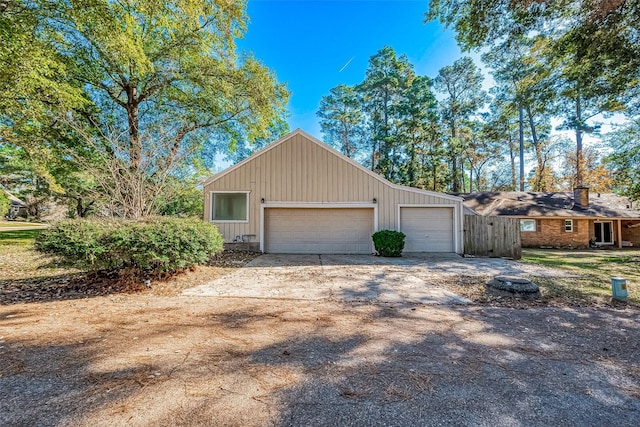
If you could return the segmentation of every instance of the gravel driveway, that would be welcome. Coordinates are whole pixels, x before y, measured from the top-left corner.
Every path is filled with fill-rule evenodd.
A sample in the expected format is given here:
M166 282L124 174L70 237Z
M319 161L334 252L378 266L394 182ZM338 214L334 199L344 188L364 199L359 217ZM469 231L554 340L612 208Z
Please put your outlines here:
M438 281L447 276L484 276L489 277L503 274L535 276L568 276L564 271L537 266L532 266L498 258L464 258L454 254L425 254L393 258L385 258L363 255L299 255L265 254L255 259L234 273L217 279L209 283L185 291L185 295L196 296L297 299L302 300L322 300L376 302L403 302L429 304L466 304L469 300L436 286Z
M0 426L78 427L223 426L263 427L314 426L528 426L639 426L640 407L640 311L633 307L604 308L567 306L522 308L461 304L457 296L440 292L434 284L448 275L536 274L557 276L559 272L501 260L465 259L454 256L409 257L392 260L372 257L268 256L258 257L249 266L185 295L161 295L161 287L138 293L0 305ZM438 304L378 304L395 299L442 303ZM185 274L187 283L202 283L198 271Z

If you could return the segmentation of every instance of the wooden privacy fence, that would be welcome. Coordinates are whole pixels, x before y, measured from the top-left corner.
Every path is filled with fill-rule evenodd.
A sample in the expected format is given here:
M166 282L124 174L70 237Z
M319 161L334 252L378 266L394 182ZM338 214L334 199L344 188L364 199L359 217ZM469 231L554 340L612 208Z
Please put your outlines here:
M464 220L464 253L469 255L493 257L505 257L515 259L521 259L521 247L520 222L518 218L496 217L490 217L471 215L465 215Z

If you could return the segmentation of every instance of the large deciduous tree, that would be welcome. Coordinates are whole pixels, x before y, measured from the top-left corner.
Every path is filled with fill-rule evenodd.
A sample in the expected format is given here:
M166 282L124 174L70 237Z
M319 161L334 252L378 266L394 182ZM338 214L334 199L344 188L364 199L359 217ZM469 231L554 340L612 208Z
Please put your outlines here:
M563 1L545 0L429 0L429 9L425 16L426 20L438 19L448 26L452 26L456 31L457 40L464 49L476 48L486 45L491 45L500 40L511 39L525 35L559 29L564 32L568 28L579 30L590 29L591 48L589 55L593 58L618 56L618 64L609 64L621 74L624 70L620 66L630 66L640 60L640 47L638 30L640 26L640 4L634 0L567 0Z
M551 77L561 113L564 117L564 128L575 131L576 159L576 182L580 184L587 180L583 175L583 136L595 127L588 123L589 118L601 113L616 111L638 102L640 92L640 3L633 0L619 0L605 1L593 0L541 1L515 0L431 0L427 19L439 18L445 25L455 27L457 38L464 50L496 45L503 41L509 44L523 37L533 36L545 40L545 57L548 70L554 72Z
M28 67L18 62L13 79L25 83L24 87L17 85L14 104L3 110L1 139L25 147L32 128L18 125L19 111L37 99L37 117L31 119L43 129L42 138L34 143L33 151L44 152L43 148L60 142L46 131L53 125L68 121L80 144L96 151L101 164L109 164L101 186L121 196L119 206L113 206L114 213L134 218L158 210L155 183L165 180L199 151L212 134L226 134L231 146L239 139L254 140L264 136L282 116L287 96L286 90L269 70L251 56L236 53L235 39L242 36L246 25L245 2L241 0L216 0L174 1L136 0L125 2L101 0L80 4L70 0L54 2L38 0L31 2L10 2L14 10L10 24L0 23L0 31L9 32L10 42L0 50L0 59L14 65L11 55L26 59ZM72 157L78 155L77 146L68 147Z
M76 147L79 141L68 134L62 123L66 113L72 111L89 111L91 104L83 90L82 83L72 77L72 66L57 48L55 31L42 29L41 5L17 0L0 2L0 93L0 158L5 159L0 162L4 184L13 191L21 191L21 195L26 201L33 200L40 201L50 194L68 195L59 181L60 175L68 176L76 172L64 168L70 164L68 156L60 157L62 147L66 145ZM81 190L80 180L70 180L77 190ZM31 207L33 213L38 213L38 202Z

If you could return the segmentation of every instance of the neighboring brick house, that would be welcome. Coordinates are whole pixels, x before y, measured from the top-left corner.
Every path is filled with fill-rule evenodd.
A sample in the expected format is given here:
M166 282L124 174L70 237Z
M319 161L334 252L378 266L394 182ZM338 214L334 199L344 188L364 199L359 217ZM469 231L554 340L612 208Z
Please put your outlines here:
M640 246L640 203L636 206L628 198L609 193L595 194L589 195L589 188L582 187L570 192L496 192L467 194L462 195L466 207L483 216L504 216L520 218L522 247L587 248L591 239L596 245L617 247Z

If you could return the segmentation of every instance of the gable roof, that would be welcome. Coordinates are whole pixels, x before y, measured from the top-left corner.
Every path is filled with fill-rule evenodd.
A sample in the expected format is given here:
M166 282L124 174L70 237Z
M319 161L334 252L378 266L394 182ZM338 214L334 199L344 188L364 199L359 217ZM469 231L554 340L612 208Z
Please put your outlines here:
M572 192L485 192L481 193L463 194L464 205L469 208L484 216L545 217L569 218L576 217L599 218L640 218L640 205L636 206L628 198L609 193L601 193L591 194L589 198L589 206L585 208L575 204Z
M27 204L23 201L16 197L8 191L6 189L2 189L2 191L6 194L9 199L12 206L27 207Z
M463 201L462 197L404 186L393 183L336 150L309 134L298 128L285 136L254 153L250 156L236 164L207 179L202 185L205 186L240 168L257 157L261 156L295 136L300 135L312 143L313 143L344 161L359 169L375 179L380 181L393 188L422 194L431 195L455 201Z

